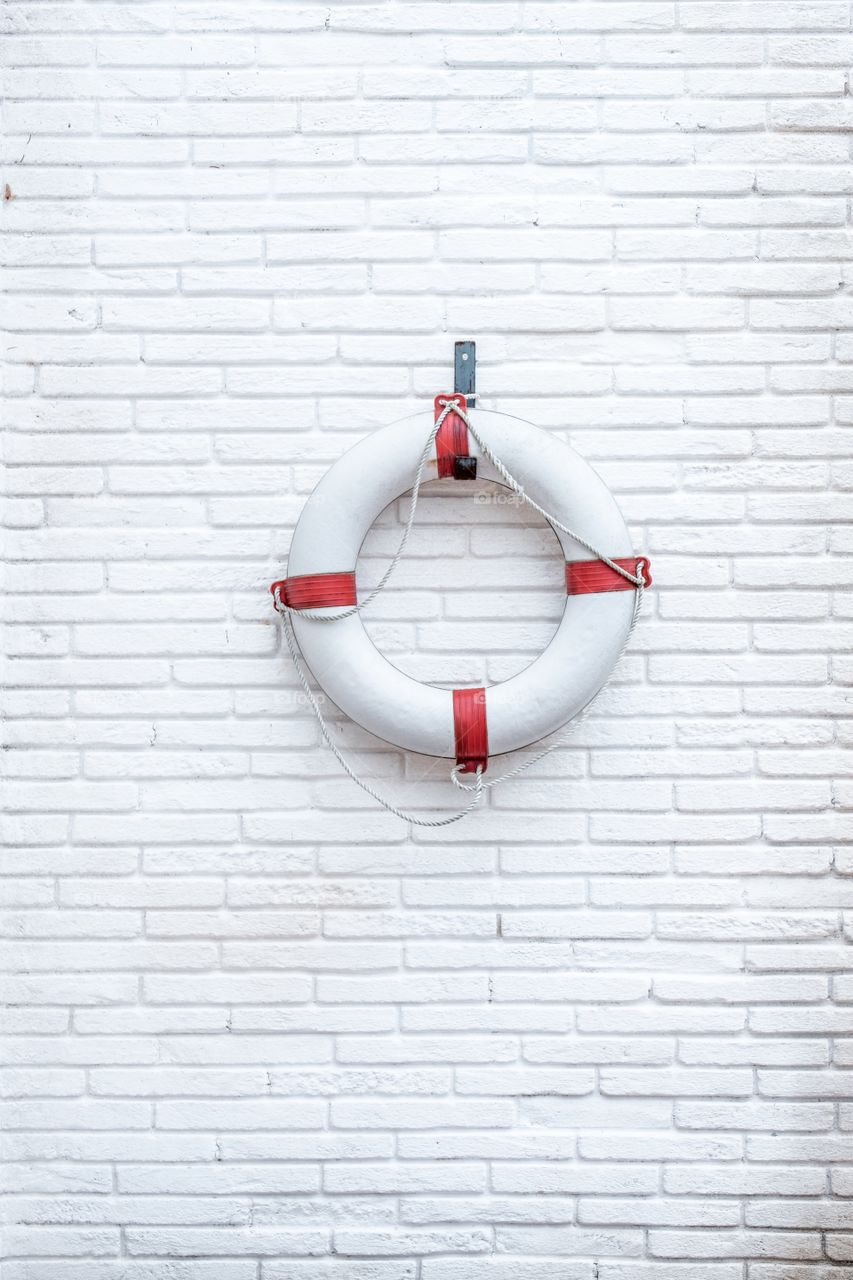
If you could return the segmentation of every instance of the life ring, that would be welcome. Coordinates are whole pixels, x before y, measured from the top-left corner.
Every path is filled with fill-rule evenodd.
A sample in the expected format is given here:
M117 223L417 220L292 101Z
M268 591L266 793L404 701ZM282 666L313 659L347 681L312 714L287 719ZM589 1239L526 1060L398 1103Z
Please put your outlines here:
M293 534L286 578L272 586L274 597L287 607L301 653L321 689L345 714L378 738L402 749L430 756L454 758L465 773L485 769L489 757L525 748L561 728L585 707L605 683L623 649L634 618L636 582L651 583L646 558L634 556L623 517L604 482L582 458L556 436L521 419L481 409L471 410L456 396L472 428L504 467L503 476L453 413L441 429L424 480L454 473L453 458L476 458L477 476L504 485L509 472L532 500L561 523L579 531L587 546L553 525L566 559L566 600L561 622L546 649L522 673L486 689L443 690L417 681L394 666L372 643L357 612L335 618L357 603L355 572L362 541L382 510L410 489L435 417L419 412L363 438L334 464L309 496ZM602 548L610 563L591 557L589 547Z

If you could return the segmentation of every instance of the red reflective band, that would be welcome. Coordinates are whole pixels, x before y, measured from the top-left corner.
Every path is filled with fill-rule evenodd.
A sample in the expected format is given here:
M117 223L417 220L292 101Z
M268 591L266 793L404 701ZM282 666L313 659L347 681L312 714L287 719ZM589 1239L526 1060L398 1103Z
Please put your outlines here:
M274 597L278 589L281 602L293 610L314 609L338 606L351 606L357 603L355 576L355 572L334 572L297 576L273 583L270 589Z
M437 433L435 442L439 477L454 477L454 461L456 457L470 455L466 422L451 410L445 418ZM460 393L446 394L435 397L434 407L436 422L446 406L445 402L453 400L462 410L467 410L467 398Z
M570 595L605 592L620 590L635 589L635 584L622 576L601 560L566 562L566 591ZM643 557L630 557L626 558L615 558L613 562L634 576L641 572L644 587L651 586L652 580L648 560Z
M486 714L486 688L453 689L453 703L456 761L462 773L475 773L478 767L485 772L488 762L488 738Z

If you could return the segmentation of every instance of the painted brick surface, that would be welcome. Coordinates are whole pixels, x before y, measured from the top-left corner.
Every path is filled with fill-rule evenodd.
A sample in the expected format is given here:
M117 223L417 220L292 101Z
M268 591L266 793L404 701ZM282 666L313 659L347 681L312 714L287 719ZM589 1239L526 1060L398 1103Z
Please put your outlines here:
M6 1280L831 1280L853 1266L853 896L851 744L853 313L849 262L851 5L837 0L586 0L318 3L10 3L5 12L6 562L3 942ZM616 493L657 581L629 655L573 744L493 794L483 812L445 831L411 830L365 800L324 749L283 647L265 588L282 571L293 524L316 479L354 440L448 390L454 338L477 339L480 403L544 424L586 454ZM408 672L446 684L502 680L546 645L560 611L561 566L552 534L494 489L447 484L425 496L408 558L366 625L379 646ZM443 766L389 749L330 711L340 743L397 802L439 810L457 805ZM400 533L401 504L383 514L363 550L361 578L375 582Z

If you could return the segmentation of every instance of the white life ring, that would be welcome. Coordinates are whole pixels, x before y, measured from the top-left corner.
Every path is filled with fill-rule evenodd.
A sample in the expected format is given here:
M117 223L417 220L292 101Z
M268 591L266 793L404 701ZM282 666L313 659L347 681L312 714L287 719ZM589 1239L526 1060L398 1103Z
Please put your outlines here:
M273 586L287 590L286 601L301 652L316 681L336 705L371 734L401 749L437 757L459 758L459 696L408 677L376 649L357 613L318 625L317 618L327 619L355 600L355 570L362 542L383 508L409 490L435 419L424 411L385 427L362 439L331 467L306 502L293 535L286 580ZM589 549L555 527L567 562L567 596L562 620L546 649L521 673L482 692L483 729L488 728L485 754L504 754L531 745L565 725L583 709L605 683L622 650L633 619L635 586L599 560L591 560ZM630 572L646 576L646 560L634 558L624 519L604 482L580 456L552 434L515 417L479 409L467 411L471 426L535 502ZM344 592L330 605L318 609L312 588L320 578L341 586ZM478 477L503 484L502 478L472 439L468 444L468 454L477 457ZM437 464L432 458L423 479L435 479Z

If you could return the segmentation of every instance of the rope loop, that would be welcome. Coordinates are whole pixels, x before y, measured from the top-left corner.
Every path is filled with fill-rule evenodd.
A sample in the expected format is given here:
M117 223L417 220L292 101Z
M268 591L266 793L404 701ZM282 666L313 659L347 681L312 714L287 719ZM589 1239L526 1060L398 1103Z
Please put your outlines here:
M411 825L427 828L440 828L461 820L481 803L487 791L507 780L520 775L569 741L586 721L597 699L609 683L629 644L641 612L649 563L646 556L637 558L633 574L573 530L564 525L531 498L470 422L468 414L455 399L442 398L437 402L443 407L429 433L414 476L407 518L397 549L381 579L365 598L351 607L333 614L299 610L299 617L319 622L331 622L358 614L380 594L390 579L405 550L413 526L425 467L440 427L451 411L461 418L482 452L513 492L554 527L559 529L636 588L631 622L609 678L572 721L568 730L550 744L501 775L485 781L482 767L477 766L473 783L462 782L460 776L464 764L456 764L450 770L449 777L454 786L472 797L462 809L444 818L426 819L406 812L393 805L358 775L337 746L303 667L292 623L292 609L282 600L280 586L276 586L273 593L275 610L282 616L285 639L299 680L316 717L324 740L348 777L384 809Z

